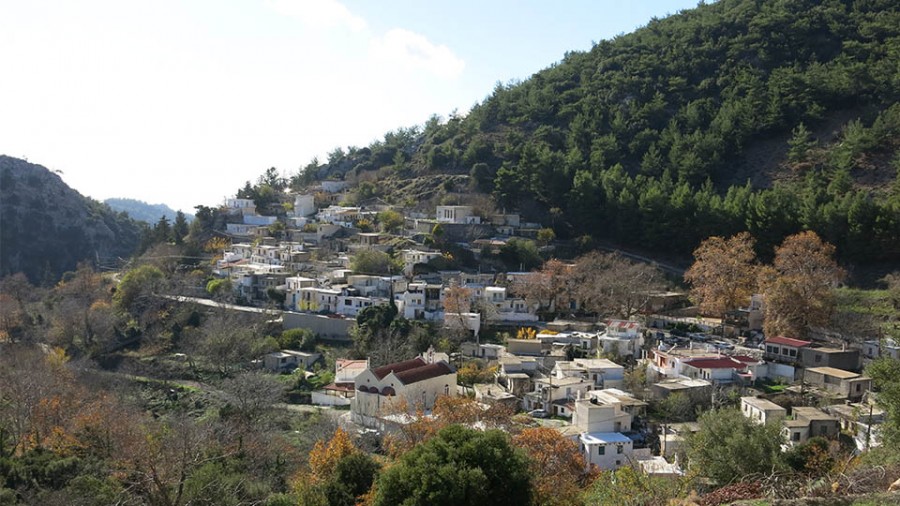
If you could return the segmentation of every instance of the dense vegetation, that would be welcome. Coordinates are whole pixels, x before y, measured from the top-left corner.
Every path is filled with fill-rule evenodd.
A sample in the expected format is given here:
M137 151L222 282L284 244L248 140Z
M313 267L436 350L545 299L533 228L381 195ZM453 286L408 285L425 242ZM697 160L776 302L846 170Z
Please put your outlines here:
M435 116L423 126L397 130L365 148L334 149L323 166L315 160L293 181L298 184L315 178L339 177L358 182L359 198L377 197L402 204L415 203L396 190L406 181L415 184L424 175L469 174L471 187L493 195L498 207L518 208L528 215L549 217L559 237L588 236L648 248L688 254L704 237L748 231L756 238L760 253L766 254L786 236L809 228L837 247L840 257L861 263L900 259L900 183L895 175L900 164L900 105L896 104L900 87L900 5L889 0L760 2L753 0L725 0L653 21L633 33L598 43L589 52L571 52L560 62L520 83L498 84L491 96L465 116L452 115L445 123ZM453 180L427 195L450 200L467 198Z

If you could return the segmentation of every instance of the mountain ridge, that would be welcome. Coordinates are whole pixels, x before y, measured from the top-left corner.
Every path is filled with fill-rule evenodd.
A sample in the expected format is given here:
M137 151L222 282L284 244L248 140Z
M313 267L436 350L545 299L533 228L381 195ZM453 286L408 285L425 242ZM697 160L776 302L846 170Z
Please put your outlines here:
M140 243L141 226L124 214L117 213L104 204L84 196L67 185L59 175L40 165L0 154L0 249L0 277L22 271L33 282L54 283L64 272L74 270L79 262L88 262L94 265L113 263L132 254Z

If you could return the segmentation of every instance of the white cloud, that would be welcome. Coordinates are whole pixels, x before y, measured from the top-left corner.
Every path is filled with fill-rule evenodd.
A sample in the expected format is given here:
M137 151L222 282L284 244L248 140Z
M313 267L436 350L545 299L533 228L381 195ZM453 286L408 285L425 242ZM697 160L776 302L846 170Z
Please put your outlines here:
M364 19L354 14L342 4L335 0L268 0L267 4L278 13L296 18L311 27L323 28L346 27L357 32L364 30L368 24Z
M436 45L431 42L423 35L403 29L392 29L383 36L372 40L370 46L370 54L374 60L384 63L394 64L411 70L425 70L441 77L453 79L461 74L465 66L465 62L457 56L446 45Z

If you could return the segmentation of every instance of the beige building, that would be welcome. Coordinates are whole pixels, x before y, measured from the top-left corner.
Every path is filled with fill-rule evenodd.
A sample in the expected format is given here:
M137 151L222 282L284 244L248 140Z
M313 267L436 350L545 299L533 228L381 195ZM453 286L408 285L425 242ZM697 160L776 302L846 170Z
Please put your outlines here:
M351 405L351 414L353 421L368 427L381 428L381 417L399 412L413 414L420 410L427 412L433 408L437 398L443 395L455 396L457 392L457 377L456 370L442 359L429 364L425 359L418 357L414 359L374 368L368 368L355 377L354 381L356 394Z

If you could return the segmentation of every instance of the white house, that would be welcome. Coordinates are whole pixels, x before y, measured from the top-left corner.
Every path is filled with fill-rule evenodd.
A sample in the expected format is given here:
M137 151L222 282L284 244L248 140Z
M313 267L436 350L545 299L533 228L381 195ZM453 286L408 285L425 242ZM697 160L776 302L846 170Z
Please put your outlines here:
M624 367L607 359L581 359L579 358L572 361L557 361L554 366L553 375L558 378L571 377L581 378L590 381L595 387L606 388L611 388L620 387L624 379Z
M478 343L467 341L460 344L460 351L462 355L468 357L481 358L487 360L497 360L506 350L505 346L489 343Z
M316 212L315 200L313 195L309 194L299 194L295 195L294 202L293 216L298 217L308 217L314 215Z
M876 340L871 340L863 342L862 353L864 357L871 358L877 358L881 356L887 356L900 361L900 346L893 338L886 338L880 341Z
M599 336L599 346L603 352L613 354L624 357L627 356L637 356L644 343L641 324L637 322L622 320L612 320L607 323L606 331Z
M441 252L437 251L426 251L414 249L406 249L401 252L404 265L403 272L407 275L411 275L415 264L423 264L428 262L433 259L441 256Z
M588 432L579 435L579 444L587 465L594 465L603 470L614 470L631 463L633 452L633 441L619 432Z
M480 224L480 217L474 215L474 211L472 206L436 206L436 218L439 223L466 224Z
M333 205L319 211L316 217L320 222L338 225L342 227L351 227L353 223L359 220L361 211L360 207L346 207Z
M369 427L380 427L380 418L401 410L409 415L420 409L426 411L432 410L437 398L443 395L456 396L457 374L454 368L442 360L431 363L420 357L411 360L390 364L376 368L368 368L357 376L354 381L356 393L351 406L351 416L354 422Z
M760 424L775 423L781 423L786 417L786 409L768 400L755 397L746 396L748 397L741 397L741 411L744 416Z
M227 198L225 201L225 206L230 214L231 213L256 214L255 202L251 199L233 198Z
M313 404L321 405L340 406L349 406L355 394L355 381L356 377L368 368L369 364L367 360L357 360L337 359L335 363L335 375L334 382L326 386L321 390L312 392L311 399Z
M340 290L314 287L305 287L300 289L300 300L297 304L297 310L303 311L322 312L336 312L338 305L338 299L341 294Z

